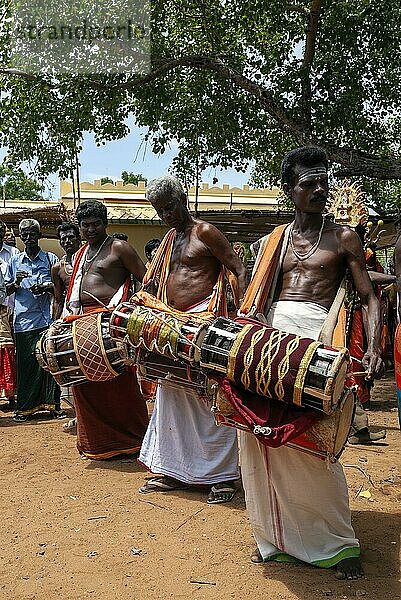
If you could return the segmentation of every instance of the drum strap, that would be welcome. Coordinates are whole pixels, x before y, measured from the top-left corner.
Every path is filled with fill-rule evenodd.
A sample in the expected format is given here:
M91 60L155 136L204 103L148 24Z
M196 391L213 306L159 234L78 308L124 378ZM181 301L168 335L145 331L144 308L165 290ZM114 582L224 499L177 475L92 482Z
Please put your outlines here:
M318 339L326 345L331 345L333 341L333 334L336 327L338 323L339 317L340 312L343 305L346 291L346 277L344 277L340 284L339 288L320 332Z

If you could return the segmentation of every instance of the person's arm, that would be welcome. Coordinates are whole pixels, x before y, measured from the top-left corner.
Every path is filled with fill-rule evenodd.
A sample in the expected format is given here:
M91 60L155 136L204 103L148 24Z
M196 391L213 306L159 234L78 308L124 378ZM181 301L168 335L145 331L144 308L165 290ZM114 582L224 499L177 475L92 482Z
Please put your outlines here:
M64 295L64 283L59 274L60 270L60 263L56 263L58 264L53 265L51 271L51 275L54 289L54 293L53 310L52 308L53 316L53 320L59 319L61 315L63 307Z
M8 263L6 275L5 279L6 287L6 293L8 296L14 294L20 286L21 282L24 278L28 276L27 272L22 270L18 270L14 264L13 256Z
M6 291L6 287L3 275L1 271L0 272L0 306L2 305L7 295Z
M368 274L371 281L376 284L381 285L386 285L391 284L396 282L396 276L391 274L381 273L382 272L372 271L368 270Z
M208 223L202 223L198 228L198 237L207 247L211 253L215 257L237 277L239 290L239 300L241 301L246 289L248 282L248 277L246 269L244 265L237 255L232 249L226 237L215 227Z
M396 240L393 259L394 261L394 270L396 279L398 307L398 314L400 322L401 320L401 233Z
M122 240L113 240L113 248L118 254L122 263L128 272L134 276L137 281L141 282L146 271L144 264L133 247L129 243Z
M347 265L350 271L357 291L361 301L363 323L368 345L367 349L362 360L362 365L367 371L367 379L381 378L384 372L384 365L381 355L380 347L381 325L380 304L374 292L366 267L365 259L362 246L358 235L353 231L345 227L342 236L342 244L345 254Z

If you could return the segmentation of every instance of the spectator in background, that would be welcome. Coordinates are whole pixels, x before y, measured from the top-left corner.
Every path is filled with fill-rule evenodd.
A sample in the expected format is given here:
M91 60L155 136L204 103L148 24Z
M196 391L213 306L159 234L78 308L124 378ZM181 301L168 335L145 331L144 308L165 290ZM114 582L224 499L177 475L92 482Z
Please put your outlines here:
M114 239L116 239L128 242L128 235L123 233L117 232L115 233L113 233L111 237Z
M65 252L62 258L51 268L51 275L54 288L53 319L58 319L62 316L65 297L72 273L73 266L73 255L77 252L81 245L81 238L79 229L74 223L64 222L57 228L57 235L61 246Z
M51 267L59 260L55 254L41 250L39 243L41 235L39 222L33 219L24 219L20 222L19 229L20 237L25 247L24 251L12 257L8 265L6 277L7 295L15 294L14 317L14 324L17 366L17 375L18 393L14 421L25 421L33 414L44 410L49 411L52 417L61 418L66 417L60 410L60 391L52 376L40 367L35 356L35 349L41 333L48 328L52 320L50 311L53 286L51 279Z
M73 269L73 255L77 252L81 245L81 238L79 229L74 223L68 222L63 222L57 229L57 234L59 242L65 253L58 263L52 266L51 274L54 287L53 319L56 320L64 316L65 310L64 304L66 295ZM61 386L61 399L73 408L73 396L68 387ZM63 431L66 433L76 433L76 418L72 418L67 422L63 424Z
M145 255L148 261L146 265L145 264L146 268L148 268L157 250L161 243L161 239L155 238L150 240L146 243L146 244L144 248Z
M16 240L14 232L12 228L13 227L9 228L6 228L6 231L4 237L4 243L5 243L9 246L16 248Z
M0 393L4 393L8 401L10 410L15 408L16 378L15 351L12 329L12 313L14 305L14 295L6 296L0 302ZM8 245L4 243L4 238L6 231L6 227L4 223L0 222L0 272L4 279L7 271L8 264L13 256L19 252L16 248Z

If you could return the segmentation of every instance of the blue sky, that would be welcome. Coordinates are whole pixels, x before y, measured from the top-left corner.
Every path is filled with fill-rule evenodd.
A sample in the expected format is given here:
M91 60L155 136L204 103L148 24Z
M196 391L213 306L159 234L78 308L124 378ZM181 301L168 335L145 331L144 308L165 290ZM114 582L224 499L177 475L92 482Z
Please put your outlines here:
M107 176L113 179L120 179L121 171L131 171L135 173L142 173L148 180L165 174L177 152L177 148L172 148L159 157L153 154L149 146L141 145L143 134L145 130L133 127L131 133L123 139L98 147L94 142L93 135L88 133L84 135L83 149L79 157L81 165L80 172L80 181L91 181ZM213 168L205 170L202 175L201 182L212 184L213 177L217 177L219 182L215 185L220 186L224 183L241 187L248 182L251 172L239 173L232 169L226 170L217 170ZM59 199L59 178L54 174L49 180L45 196L54 199Z

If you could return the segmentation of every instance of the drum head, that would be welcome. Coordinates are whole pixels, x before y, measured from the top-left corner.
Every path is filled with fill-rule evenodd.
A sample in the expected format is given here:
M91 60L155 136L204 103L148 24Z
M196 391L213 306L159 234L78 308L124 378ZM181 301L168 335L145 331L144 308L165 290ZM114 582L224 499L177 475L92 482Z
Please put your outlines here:
M348 390L345 395L344 399L340 403L339 409L340 414L338 423L337 434L335 441L333 454L337 459L341 454L347 441L353 419L355 408L354 394L352 390Z
M331 397L332 406L336 406L343 394L344 384L349 367L349 352L345 349L340 351L339 355L335 359L331 367L331 371L333 372L333 376L328 379L325 390L325 394Z

